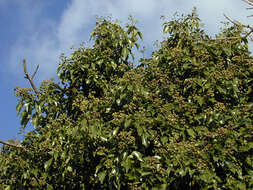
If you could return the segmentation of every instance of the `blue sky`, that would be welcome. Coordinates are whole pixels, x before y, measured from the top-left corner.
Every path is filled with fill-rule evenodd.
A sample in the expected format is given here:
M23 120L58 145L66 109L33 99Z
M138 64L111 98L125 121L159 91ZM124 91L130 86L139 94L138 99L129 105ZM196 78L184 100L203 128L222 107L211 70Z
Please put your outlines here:
M205 25L205 29L209 34L213 35L219 31L220 22L225 20L223 14L248 24L252 23L253 18L246 18L251 13L246 10L247 5L242 0L140 0L50 0L46 1L30 0L0 0L0 85L0 106L0 119L1 123L0 128L0 139L3 140L22 138L18 135L19 127L19 119L16 114L16 109L17 99L14 95L14 86L26 87L30 87L28 82L24 78L22 63L23 58L27 58L28 69L31 73L38 64L40 67L35 79L37 87L42 79L56 78L56 71L59 60L60 53L70 54L70 48L73 44L76 48L83 41L88 41L89 35L95 24L96 16L111 16L125 23L129 15L133 15L139 21L138 25L144 36L144 43L148 50L152 52L152 44L157 40L162 40L161 29L161 23L160 16L165 15L169 20L175 12L184 13L190 13L194 6L196 6L201 19Z

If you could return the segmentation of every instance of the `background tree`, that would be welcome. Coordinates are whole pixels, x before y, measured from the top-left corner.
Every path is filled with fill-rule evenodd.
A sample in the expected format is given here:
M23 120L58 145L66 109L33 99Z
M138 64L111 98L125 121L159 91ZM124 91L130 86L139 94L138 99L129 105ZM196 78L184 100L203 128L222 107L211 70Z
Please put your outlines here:
M27 133L19 148L5 145L0 157L0 187L7 189L197 189L253 189L253 94L252 90L253 76L253 66L244 27L238 24L226 25L213 40L203 30L195 9L191 14L175 18L170 21L164 21L163 30L165 37L158 49L152 53L152 58L142 58L138 66L134 67L130 57L134 58L133 47L139 48L138 40L142 35L131 18L125 27L109 19L99 19L91 36L94 42L92 47L82 46L74 51L70 57L62 56L58 70L59 84L51 80L42 82L40 88L25 89L17 87L15 92L19 100L17 108L23 128L31 121L35 129ZM25 73L32 86L32 77Z

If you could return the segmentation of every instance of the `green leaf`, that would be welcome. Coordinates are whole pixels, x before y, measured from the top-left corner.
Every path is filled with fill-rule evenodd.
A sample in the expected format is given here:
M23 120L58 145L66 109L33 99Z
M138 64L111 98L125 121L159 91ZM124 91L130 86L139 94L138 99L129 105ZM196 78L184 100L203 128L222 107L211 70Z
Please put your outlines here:
M23 103L21 101L16 107L17 114L18 116L20 112L22 107L23 107Z
M106 176L106 171L101 171L103 172L99 172L98 175L99 180L101 184L102 184Z
M53 159L54 158L50 158L49 160L44 163L44 166L45 170L48 170L52 163Z
M37 169L32 169L31 173L32 173L36 178L38 175L39 170Z
M246 152L250 150L251 149L253 149L253 142L248 142L248 143L242 146L240 146L239 150L242 152Z
M11 190L11 186L9 185L7 186L6 186L4 190Z
M139 161L143 162L142 155L141 153L137 151L133 151L131 155L135 156Z
M138 136L140 136L141 137L143 133L143 128L141 126L137 126L137 130Z
M24 111L21 113L20 120L21 120L21 124L25 126L28 122L28 113Z
M132 165L131 159L128 157L123 161L121 162L123 163L121 163L124 168L125 168L127 174Z
M112 134L114 135L112 136L116 136L119 130L119 127L115 128L117 129L114 129Z
M197 100L200 106L202 106L204 102L204 98L199 96L197 96Z
M139 30L137 33L141 40L142 38L143 40L143 36L141 32Z
M126 60L127 56L128 56L129 52L128 48L124 47L122 50L121 58L124 60Z
M94 125L92 125L88 128L90 128L91 135L92 137L96 137L98 133L98 128Z
M109 108L106 108L106 112L104 113L110 113L111 109L111 107L107 107Z
M78 135L79 129L78 131L79 128L78 127L74 127L71 132L73 136L74 136Z
M125 122L124 126L127 128L131 125L132 120L131 119L127 119Z
M161 142L164 144L166 144L168 141L168 137L166 136L164 136L161 138Z
M147 176L151 174L152 174L152 172L142 171L141 174L141 176Z
M111 65L114 71L117 67L117 64L113 61L112 60Z
M84 118L81 122L81 124L82 128L86 128L87 126L87 120L85 119Z
M143 133L142 138L142 143L147 149L148 145L146 133Z
M38 113L39 115L41 112L41 106L40 105L36 105L35 108L35 109Z
M219 92L223 94L226 94L226 90L220 86L218 86L216 87Z
M24 106L27 113L29 110L29 106L30 104L29 103L25 103Z
M68 166L67 169L67 171L72 172L73 170L71 166Z
M39 117L36 115L35 115L32 120L32 123L35 128L38 126L39 121Z
M121 103L121 100L119 99L117 99L116 102L119 107Z
M237 182L237 185L236 185L238 189L243 190L247 189L246 186L246 184L241 182Z
M187 129L187 133L192 137L195 137L195 133L193 129Z
M55 162L57 160L59 153L58 152L54 152L54 155L53 155Z
M53 190L53 186L49 184L47 184L47 190Z

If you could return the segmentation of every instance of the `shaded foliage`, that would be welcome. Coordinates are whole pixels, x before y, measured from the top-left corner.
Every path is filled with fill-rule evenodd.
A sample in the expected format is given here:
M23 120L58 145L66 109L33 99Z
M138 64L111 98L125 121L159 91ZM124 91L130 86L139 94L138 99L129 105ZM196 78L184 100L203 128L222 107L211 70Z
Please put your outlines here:
M16 88L15 92L19 99L17 110L20 115L22 127L25 127L30 120L35 128L26 134L22 144L28 151L5 146L5 151L0 154L0 187L7 189L196 189L253 189L253 91L253 67L246 37L241 37L244 29L238 26L226 26L217 37L239 37L233 40L213 40L203 30L196 12L176 18L169 22L165 21L163 31L166 36L158 49L152 53L152 58L141 59L140 64L135 68L131 62L134 47L139 48L138 40L142 35L133 22L123 27L116 22L104 19L99 20L91 36L95 44L91 47L80 46L69 58L63 55L57 73L62 84L46 81L41 84L38 95L29 89Z

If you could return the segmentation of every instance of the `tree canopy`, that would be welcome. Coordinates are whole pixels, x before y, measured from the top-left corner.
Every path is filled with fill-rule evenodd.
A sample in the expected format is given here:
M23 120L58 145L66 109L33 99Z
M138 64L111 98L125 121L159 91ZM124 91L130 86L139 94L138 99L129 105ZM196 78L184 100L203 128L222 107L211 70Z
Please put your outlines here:
M15 93L19 100L17 111L20 116L22 129L31 121L34 129L26 134L24 140L17 146L4 145L0 157L0 189L150 189L253 189L253 62L245 30L242 25L224 25L223 29L213 38L206 34L195 10L190 14L176 17L170 21L164 21L163 28L164 38L160 45L150 58L142 58L136 66L132 62L134 55L134 48L139 49L138 39L142 39L142 34L132 19L124 26L110 19L100 18L90 36L94 43L91 47L80 46L68 57L63 55L57 71L60 83L51 80L43 81L38 89L33 84L33 78L25 71L26 76L33 88L16 88Z

